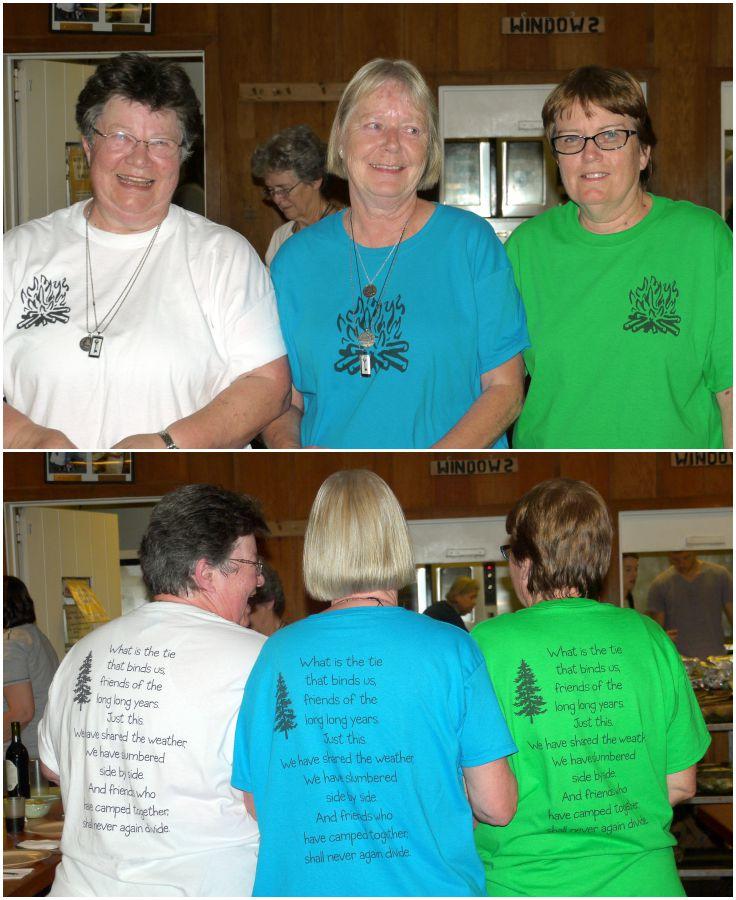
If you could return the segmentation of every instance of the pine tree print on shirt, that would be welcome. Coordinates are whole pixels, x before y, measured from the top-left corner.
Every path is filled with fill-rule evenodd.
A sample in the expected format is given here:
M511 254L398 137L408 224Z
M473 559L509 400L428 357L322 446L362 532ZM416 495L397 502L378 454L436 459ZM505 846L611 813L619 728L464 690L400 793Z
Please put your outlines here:
M631 305L631 313L623 326L624 330L632 332L657 333L679 336L681 318L677 313L676 304L680 295L675 281L668 283L661 282L652 275L648 278L644 277L642 285L628 292Z
M533 672L527 663L522 659L519 666L515 680L516 688L514 706L517 716L528 716L532 725L535 717L546 713L546 706Z
M292 703L289 697L287 685L283 676L280 672L278 676L276 699L275 722L274 731L279 731L283 733L285 738L288 740L288 732L297 727L295 713L292 707Z
M80 667L76 682L74 689L74 702L79 704L81 710L83 704L90 702L91 694L90 686L91 680L92 656L92 651L90 651L85 658Z

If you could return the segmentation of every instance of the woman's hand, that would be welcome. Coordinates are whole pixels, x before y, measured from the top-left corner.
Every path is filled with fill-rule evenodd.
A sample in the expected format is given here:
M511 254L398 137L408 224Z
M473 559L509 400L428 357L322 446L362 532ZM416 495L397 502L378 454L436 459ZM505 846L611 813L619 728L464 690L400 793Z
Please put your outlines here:
M142 449L161 449L166 446L163 440L158 433L142 433L125 437L113 445L112 449L127 449L131 450Z

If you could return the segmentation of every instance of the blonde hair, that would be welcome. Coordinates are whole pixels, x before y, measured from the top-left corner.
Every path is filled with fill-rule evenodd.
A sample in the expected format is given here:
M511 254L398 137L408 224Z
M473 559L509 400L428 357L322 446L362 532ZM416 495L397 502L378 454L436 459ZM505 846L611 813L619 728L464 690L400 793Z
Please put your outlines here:
M328 143L326 171L346 180L348 175L340 150L347 124L360 101L386 83L395 82L402 86L408 93L414 106L424 117L427 130L427 150L424 171L416 189L425 190L433 187L439 179L442 165L442 148L439 132L437 104L422 75L412 63L405 60L393 60L378 58L367 63L356 72L343 92L334 118Z
M459 595L473 593L477 594L480 590L480 586L476 580L467 576L458 576L453 582L446 594L446 598L449 602L455 597Z
M372 472L365 470L346 470L334 473L321 485L311 509L306 531L303 558L304 583L308 594L317 600L330 601L355 593L376 590L398 590L415 579L413 556L406 521L397 499L385 481Z

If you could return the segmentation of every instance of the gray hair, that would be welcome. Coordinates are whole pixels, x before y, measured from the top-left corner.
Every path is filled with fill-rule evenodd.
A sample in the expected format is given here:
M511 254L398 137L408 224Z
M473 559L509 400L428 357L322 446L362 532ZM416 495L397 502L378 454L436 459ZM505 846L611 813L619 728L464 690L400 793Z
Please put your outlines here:
M301 182L312 182L325 177L326 144L305 123L287 128L271 137L267 142L257 147L251 158L251 170L254 179L263 180L270 172L294 171Z
M424 117L428 135L427 152L424 170L418 186L418 190L425 190L434 186L440 178L442 159L442 148L439 133L439 119L436 101L419 70L410 61L377 58L371 61L358 70L344 90L338 105L328 142L327 159L327 171L346 180L347 172L340 154L340 147L343 141L346 126L360 101L386 83L394 81L406 89L414 106Z
M76 121L80 132L90 145L94 143L94 128L108 101L115 97L144 105L155 112L171 110L176 114L181 136L180 161L184 162L190 154L192 146L202 134L202 120L199 101L188 77L182 67L173 62L150 57L142 53L130 53L121 54L100 64L87 81L78 98L76 106Z

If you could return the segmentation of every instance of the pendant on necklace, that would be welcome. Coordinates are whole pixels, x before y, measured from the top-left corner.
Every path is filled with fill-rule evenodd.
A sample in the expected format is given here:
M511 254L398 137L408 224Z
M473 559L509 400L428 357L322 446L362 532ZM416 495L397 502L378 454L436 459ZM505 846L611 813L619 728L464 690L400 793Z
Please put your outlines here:
M79 345L82 350L86 353L89 353L92 345L92 338L90 334L80 340Z
M375 341L375 335L369 330L367 329L359 334L358 339L359 344L364 348L369 348L374 345Z
M87 353L90 358L100 358L102 345L104 338L100 335L93 336L89 334L81 339L79 345L82 350Z
M364 297L369 299L375 296L377 292L375 285L369 282L362 290Z
M361 377L370 377L371 373L371 354L365 351L360 354L360 371Z

